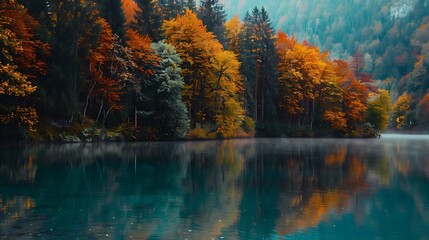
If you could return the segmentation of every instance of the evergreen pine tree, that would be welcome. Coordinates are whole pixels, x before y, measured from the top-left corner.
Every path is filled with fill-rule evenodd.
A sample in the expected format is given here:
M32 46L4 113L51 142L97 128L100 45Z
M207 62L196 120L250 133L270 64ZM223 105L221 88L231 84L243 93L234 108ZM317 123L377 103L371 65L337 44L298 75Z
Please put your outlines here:
M258 135L266 135L271 136L276 134L278 125L277 114L277 97L278 85L276 65L278 61L274 41L274 34L269 17L264 8L260 9L254 8L251 15L247 12L244 20L243 31L240 36L241 50L240 56L242 63L242 71L245 81L246 110L248 115L253 117L256 123Z
M148 35L155 43L163 38L163 33L161 28L162 26L162 13L159 5L157 0L137 0L136 2L138 6L135 17L136 21L131 23L131 27L136 30L139 34L144 35Z
M192 11L195 12L196 12L196 4L195 0L187 0L186 4L186 8L187 8Z
M223 5L217 0L202 0L200 4L200 8L198 10L198 16L203 22L209 32L213 32L220 43L224 46L225 42L225 30L226 14Z
M49 12L50 8L50 6L49 1L45 1L25 0L19 0L19 2L27 8L31 16L32 16L37 19L38 19L42 16L40 15L45 15Z
M162 9L162 17L164 20L168 20L177 16L177 14L181 14L183 13L185 9L184 2L183 0L160 0L159 3L159 4Z
M118 35L122 40L125 35L125 17L124 12L122 8L122 1L120 0L96 0L97 2L98 7L100 11L100 15L109 23L114 34Z
M94 46L96 40L99 27L95 23L97 16L94 6L88 3L76 1L62 1L51 3L52 15L56 20L52 27L52 48L51 52L52 56L52 63L49 68L49 76L47 81L41 82L43 92L42 97L45 103L45 111L51 116L55 118L67 119L68 122L71 122L76 113L80 112L83 106L83 100L80 95L82 88L85 83L88 66L87 60L90 49Z
M152 78L150 86L152 93L148 103L151 107L150 114L147 116L153 124L157 134L161 139L183 138L186 132L189 128L189 120L186 107L181 98L181 91L184 85L184 83L179 66L181 61L173 46L162 42L153 43L151 47L160 58L159 64L156 68L154 76Z

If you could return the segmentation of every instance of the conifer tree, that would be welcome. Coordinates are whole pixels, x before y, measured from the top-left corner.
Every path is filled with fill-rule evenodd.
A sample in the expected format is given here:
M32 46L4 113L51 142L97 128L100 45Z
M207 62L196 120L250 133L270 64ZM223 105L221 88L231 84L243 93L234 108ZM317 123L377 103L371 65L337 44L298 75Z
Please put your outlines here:
M195 0L187 0L186 4L186 8L187 8L192 11L195 12L196 12L196 4Z
M86 80L86 74L89 70L87 61L90 50L95 46L100 28L95 22L98 16L94 5L85 1L70 1L63 0L51 2L52 13L51 17L52 21L52 63L49 69L49 78L45 81L41 83L44 90L42 96L46 104L43 109L52 117L63 120L67 120L68 123L72 122L76 114L80 112L83 107L83 98L81 98L81 92Z
M274 43L274 30L272 29L270 20L268 15L264 8L260 10L255 7L252 12L252 14L246 13L242 30L240 36L240 56L242 63L242 73L245 79L246 110L248 115L252 116L256 122L257 132L261 135L274 135L278 132L276 128L278 123L277 114L278 80L277 82L277 62L278 62L276 50Z
M110 25L114 35L115 33L121 39L123 39L125 35L125 17L124 12L122 6L122 1L120 0L96 0L98 7L100 10L100 16L106 20L109 24Z
M181 61L173 46L162 42L160 42L151 44L152 49L159 57L159 64L156 66L154 75L151 79L149 88L152 89L150 98L146 105L151 107L150 113L147 117L152 124L158 137L162 139L180 138L184 137L189 127L189 120L186 107L181 98L181 92L184 85L180 67Z
M226 14L223 5L217 0L202 0L200 3L200 7L198 10L198 17L202 20L208 31L214 33L216 37L221 44L225 46L225 32Z
M146 35L150 37L152 41L157 42L163 38L163 33L161 28L162 26L162 12L157 0L138 0L136 1L138 8L135 14L135 22L131 23L132 28L137 31L141 35Z

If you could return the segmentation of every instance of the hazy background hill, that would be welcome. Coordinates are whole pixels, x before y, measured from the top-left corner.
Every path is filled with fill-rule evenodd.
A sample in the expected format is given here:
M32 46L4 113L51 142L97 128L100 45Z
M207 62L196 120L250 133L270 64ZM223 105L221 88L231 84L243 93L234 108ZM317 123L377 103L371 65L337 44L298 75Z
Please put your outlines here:
M422 122L424 112L429 112L429 0L332 0L275 0L269 1L247 0L221 0L229 17L237 15L241 18L249 11L256 6L265 8L270 15L274 29L283 29L288 35L295 35L297 39L301 41L305 40L330 53L331 58L340 58L350 61L356 54L364 60L363 71L371 75L377 85L390 91L390 95L393 102L399 102L393 107L400 108L400 102L405 99L406 105L407 125L411 128L418 124L426 124ZM404 96L401 101L397 101L400 96ZM393 115L392 122L396 121Z
M372 73L375 79L384 79L388 77L400 78L411 71L416 60L415 46L412 46L411 41L417 29L421 24L425 16L429 14L429 0L380 0L376 1L368 0L354 0L350 1L338 0L277 0L269 1L247 0L222 0L229 17L236 15L242 18L247 10L251 10L254 6L265 7L270 14L273 25L277 29L281 29L290 35L294 35L300 40L306 40L320 47L324 50L329 50L333 57L346 59L358 50L365 56L367 72Z

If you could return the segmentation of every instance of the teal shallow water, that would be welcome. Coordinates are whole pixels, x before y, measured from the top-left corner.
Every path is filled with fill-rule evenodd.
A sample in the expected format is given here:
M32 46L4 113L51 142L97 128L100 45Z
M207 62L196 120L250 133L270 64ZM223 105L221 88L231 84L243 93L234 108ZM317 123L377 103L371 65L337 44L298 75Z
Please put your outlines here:
M59 144L20 146L0 146L0 239L234 239L429 239L429 136L385 135L380 139L252 139L197 142Z

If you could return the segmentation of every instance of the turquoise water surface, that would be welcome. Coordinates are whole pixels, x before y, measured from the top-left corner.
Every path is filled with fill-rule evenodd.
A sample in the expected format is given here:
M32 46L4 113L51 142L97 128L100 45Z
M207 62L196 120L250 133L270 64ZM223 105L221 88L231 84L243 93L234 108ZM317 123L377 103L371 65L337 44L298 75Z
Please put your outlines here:
M429 136L384 135L381 139L253 139L193 142L61 144L0 146L0 239L212 239L429 239Z

